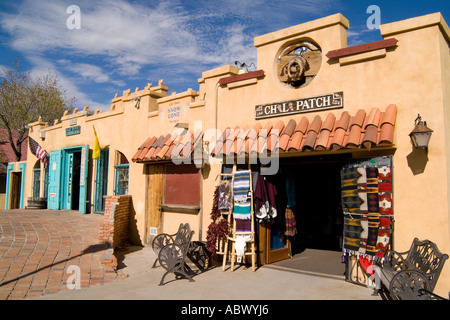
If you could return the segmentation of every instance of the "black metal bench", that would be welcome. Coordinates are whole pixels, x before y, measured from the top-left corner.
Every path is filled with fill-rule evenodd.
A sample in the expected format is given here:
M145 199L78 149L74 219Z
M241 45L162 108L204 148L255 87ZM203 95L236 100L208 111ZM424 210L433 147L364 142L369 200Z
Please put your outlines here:
M428 300L434 300L443 301L447 301L448 299L447 299L429 291L424 289L419 289L419 294L421 299ZM450 298L450 292L449 294L449 298Z
M449 256L440 252L435 243L428 240L421 241L415 237L411 246L410 250L401 253L391 250L387 250L383 264L379 270L379 276L382 284L380 293L386 295L387 299L404 300L427 299L429 296L422 294L423 289L429 292L433 292L444 265L445 261Z
M191 231L189 224L180 224L177 233L171 235L169 234L163 233L156 236L152 243L152 247L157 256L152 268L155 268L158 262L166 271L161 280L159 285L164 285L164 279L168 273L172 273L183 276L191 281L194 281L190 275L186 271L185 261L191 242L194 231Z

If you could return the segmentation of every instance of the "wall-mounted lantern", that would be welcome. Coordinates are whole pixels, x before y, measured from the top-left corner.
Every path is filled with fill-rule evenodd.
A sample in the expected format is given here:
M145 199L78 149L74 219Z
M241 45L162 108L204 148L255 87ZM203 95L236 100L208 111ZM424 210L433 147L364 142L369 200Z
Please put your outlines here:
M419 148L428 149L428 146L431 135L433 131L429 128L427 126L426 122L421 119L420 113L417 118L415 120L415 127L411 132L409 135L413 144L414 147Z

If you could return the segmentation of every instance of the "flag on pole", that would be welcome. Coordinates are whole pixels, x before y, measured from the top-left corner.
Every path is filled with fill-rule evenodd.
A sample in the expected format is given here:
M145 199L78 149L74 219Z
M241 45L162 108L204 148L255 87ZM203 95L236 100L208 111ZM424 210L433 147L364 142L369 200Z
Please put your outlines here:
M31 153L37 157L39 159L44 162L44 165L47 161L47 157L48 155L46 152L35 140L30 137L29 138L29 145Z
M93 152L93 159L97 159L99 158L101 149L99 143L95 128L96 127L93 127L94 131L95 138Z

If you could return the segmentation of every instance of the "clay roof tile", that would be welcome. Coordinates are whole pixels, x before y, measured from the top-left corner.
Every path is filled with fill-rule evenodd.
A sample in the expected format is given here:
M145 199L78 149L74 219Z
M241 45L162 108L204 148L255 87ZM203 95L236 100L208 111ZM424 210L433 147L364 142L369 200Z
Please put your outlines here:
M334 114L333 113L329 113L326 119L322 124L322 126L321 130L328 130L330 133L333 130L336 118Z
M321 116L315 116L315 117L311 123L308 129L308 133L312 131L314 131L317 135L321 129L322 121L320 117Z
M351 126L356 125L362 128L364 124L364 121L366 116L366 112L362 109L359 109L356 114L353 118L352 120Z

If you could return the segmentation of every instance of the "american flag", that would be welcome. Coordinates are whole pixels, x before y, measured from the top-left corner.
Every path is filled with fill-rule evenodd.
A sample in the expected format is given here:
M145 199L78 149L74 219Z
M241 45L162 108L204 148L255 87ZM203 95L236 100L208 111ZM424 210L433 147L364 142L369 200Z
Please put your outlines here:
M29 144L31 153L45 163L46 163L47 159L47 154L45 150L33 139L30 136L29 138Z

